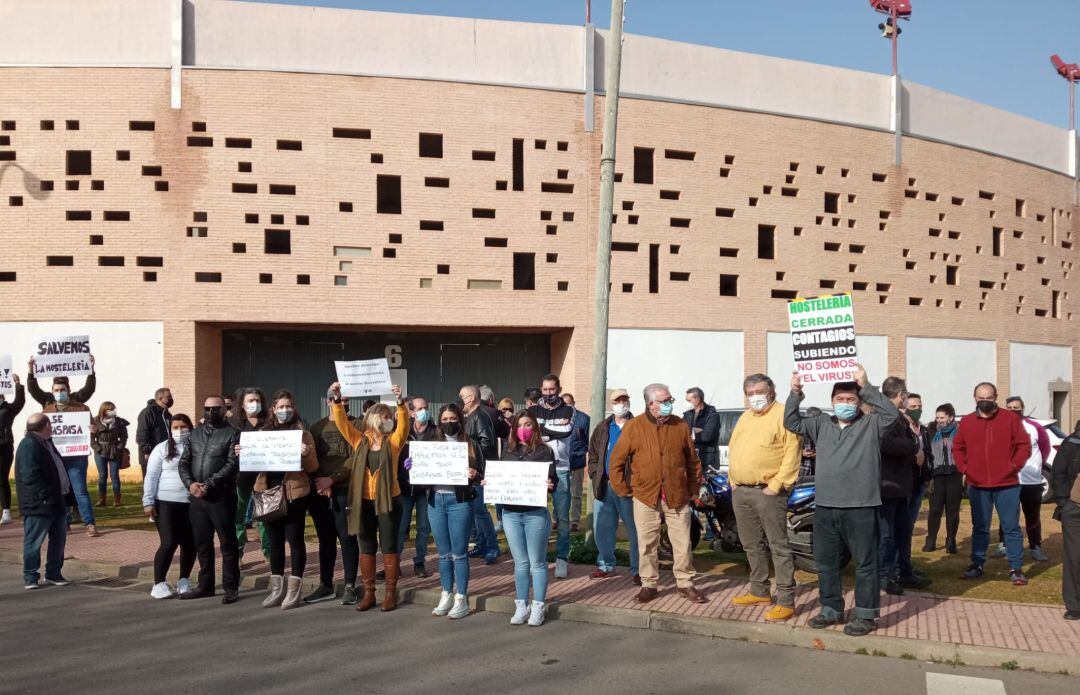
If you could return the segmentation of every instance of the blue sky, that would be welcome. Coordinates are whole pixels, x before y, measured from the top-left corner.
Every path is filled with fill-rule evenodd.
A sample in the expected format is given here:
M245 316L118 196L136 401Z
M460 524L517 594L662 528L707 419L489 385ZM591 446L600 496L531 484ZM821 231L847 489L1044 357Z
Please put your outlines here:
M1049 55L1059 52L1067 62L1080 62L1080 43L1076 27L1080 26L1080 0L913 0L913 21L903 23L899 69L904 78L1066 128L1068 104L1066 83L1050 68ZM890 72L890 49L875 27L881 20L865 0L628 0L626 14L627 32L881 73ZM294 4L580 25L584 20L584 0L272 0ZM610 14L610 0L593 0L593 23L606 28Z

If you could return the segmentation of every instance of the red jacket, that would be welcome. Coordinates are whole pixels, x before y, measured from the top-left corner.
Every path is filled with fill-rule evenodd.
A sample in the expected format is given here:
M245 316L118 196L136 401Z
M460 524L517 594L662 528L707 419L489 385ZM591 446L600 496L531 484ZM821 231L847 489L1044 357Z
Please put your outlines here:
M1031 454L1031 442L1020 417L1010 411L999 408L988 418L980 417L978 413L966 414L960 421L955 438L953 452L957 469L966 476L968 484L980 488L1000 488L1019 484L1018 474Z

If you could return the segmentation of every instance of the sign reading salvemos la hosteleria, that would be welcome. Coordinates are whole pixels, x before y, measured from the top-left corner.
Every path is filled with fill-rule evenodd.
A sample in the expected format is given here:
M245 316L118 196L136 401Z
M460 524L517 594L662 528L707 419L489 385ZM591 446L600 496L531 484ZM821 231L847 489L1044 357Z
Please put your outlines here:
M788 317L795 368L804 383L828 383L853 380L858 361L856 345L852 298L850 292L790 300L788 304Z

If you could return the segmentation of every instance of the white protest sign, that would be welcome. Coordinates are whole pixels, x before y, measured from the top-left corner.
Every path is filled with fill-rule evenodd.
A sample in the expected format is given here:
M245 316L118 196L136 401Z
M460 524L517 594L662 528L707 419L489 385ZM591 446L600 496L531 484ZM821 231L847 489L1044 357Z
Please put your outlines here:
M409 455L412 460L412 466L409 472L409 483L415 485L468 485L468 442L450 442L414 441L409 443Z
M12 368L12 357L9 355L0 355L0 394L9 395L15 395L15 389Z
M503 504L540 507L546 507L548 494L548 478L550 463L545 461L488 461L485 466L484 481L484 496L486 504Z
M90 456L91 452L90 433L90 412L81 412L47 413L52 427L52 441L62 457Z
M241 433L240 442L241 451L239 460L241 472L295 472L301 470L301 450L303 430L288 430L254 431Z
M335 361L338 380L341 385L341 395L346 398L377 396L391 393L391 382L388 364L385 358L370 360L344 361Z
M804 384L829 383L853 380L858 361L856 346L852 298L850 292L788 301L788 318L795 368Z
M389 369L391 383L400 387L403 398L409 394L408 385L408 369L396 369ZM380 401L393 409L396 408L396 396L389 394L382 394Z
M91 350L89 336L81 335L41 339L36 343L33 354L35 362L34 377L39 378L58 376L80 376L92 374L93 370L89 360Z

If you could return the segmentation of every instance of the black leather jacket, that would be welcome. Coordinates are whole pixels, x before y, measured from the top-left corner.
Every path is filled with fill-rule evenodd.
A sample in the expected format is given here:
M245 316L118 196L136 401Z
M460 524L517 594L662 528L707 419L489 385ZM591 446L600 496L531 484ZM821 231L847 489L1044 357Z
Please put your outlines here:
M240 431L229 425L216 428L207 423L194 429L181 456L178 469L181 480L188 489L194 483L205 483L207 487L207 499L219 499L235 492L239 463L235 450L240 438Z

